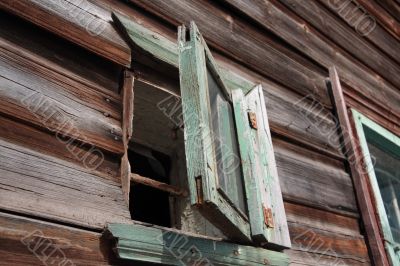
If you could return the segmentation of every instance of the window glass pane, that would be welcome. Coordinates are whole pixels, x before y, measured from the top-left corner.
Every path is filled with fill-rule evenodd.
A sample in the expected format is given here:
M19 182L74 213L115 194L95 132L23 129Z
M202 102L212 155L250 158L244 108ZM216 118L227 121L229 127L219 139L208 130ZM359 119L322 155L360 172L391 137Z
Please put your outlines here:
M368 147L372 160L374 163L374 169L384 204L386 212L394 239L397 243L400 243L400 170L400 155L392 152L385 148L392 144L382 137L375 135L369 137L367 133L367 139Z
M233 109L231 104L226 98L223 92L220 88L209 70L207 70L207 74L209 91L209 98L210 102L214 149L217 163L217 170L219 187L234 204L242 211L246 213L244 198L244 194L243 179L241 171L240 162L238 143L233 114Z

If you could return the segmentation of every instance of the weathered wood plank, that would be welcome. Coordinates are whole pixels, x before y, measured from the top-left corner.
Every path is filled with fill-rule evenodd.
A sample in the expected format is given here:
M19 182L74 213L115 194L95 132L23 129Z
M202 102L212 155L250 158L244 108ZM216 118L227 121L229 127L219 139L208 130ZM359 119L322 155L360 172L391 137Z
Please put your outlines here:
M340 20L333 14L327 10L320 4L316 1L307 1L279 0L288 8L308 22L313 27L335 43L327 42L326 45L332 46L334 50L338 50L342 55L347 56L345 52L340 50L340 47L344 48L349 54L349 58L354 57L376 72L378 74L394 84L398 86L399 84L399 80L395 78L399 72L399 64L388 56L378 48L373 45L348 26L346 22Z
M378 47L384 52L394 59L400 64L400 45L392 45L399 41L389 33L377 22L375 27L370 33L365 36L365 38ZM344 3L346 6L346 10L340 11L347 17L353 17L351 10L354 10L356 7L355 2L350 1L342 2L333 2L329 0L317 0L321 3L328 9L333 13L337 15L341 9ZM347 26L354 31L357 30L350 25ZM346 23L348 22L344 19L340 18Z
M305 252L304 255L305 257L314 255L318 255L336 257L339 262L341 258L344 258L353 260L357 263L365 263L369 261L367 248L363 236L349 236L325 231L315 228L305 226L289 222L289 229L293 243L292 250ZM321 265L317 260L313 265ZM343 265L339 263L336 265Z
M292 245L292 249L285 251L291 258L291 264L298 265L327 265L370 265L368 251L364 239L361 235L359 222L357 218L353 218L301 205L285 202L285 208L288 220L289 229L291 233Z
M124 154L121 159L121 163L120 172L122 188L126 202L129 204L130 182L131 167L129 162L128 155L128 145L130 140L132 136L133 127L134 105L134 77L133 73L129 70L125 70L123 83L122 90L122 110L122 138L124 149Z
M91 173L75 164L13 144L1 139L0 144L0 208L21 213L92 228L102 228L107 222L117 222L130 223L130 215L127 205L124 200L122 191L119 182L108 180Z
M209 2L199 1L148 1L136 0L132 2L163 18L177 26L183 23L187 24L193 19L199 26L200 30L209 42L210 46L227 54L258 73L268 76L291 89L303 95L314 93L319 100L328 106L330 106L322 73L322 69L284 46L277 44L273 41L272 37L264 32L261 32L239 18L225 12L219 9Z
M313 152L307 150L273 137L273 142L281 185L284 200L328 210L353 216L357 216L357 206L355 200L351 178L344 170L342 162L337 161L317 153Z
M276 83L270 81L261 76L239 67L221 56L217 56L217 61L222 73L223 79L230 89L242 88L246 93L257 84L261 83L265 89L265 101L269 103L267 107L271 120L270 124L273 131L310 148L342 160L340 145L337 138L331 137L328 141L327 136L334 134L336 125L333 119L333 116L329 109L320 104L317 106L319 110L316 113L313 99L302 99L299 95ZM114 18L125 27L128 32L129 36L139 49L143 49L146 53L150 53L156 58L162 61L168 62L177 68L177 62L178 58L176 44L165 37L125 17L115 14ZM179 95L179 83L172 79L167 80L163 79L161 83L152 81L158 79L153 76L160 77L160 74L145 68L142 72L141 68L137 73L138 76L142 76L161 89ZM309 119L305 119L304 115L308 115ZM320 128L324 128L323 132Z
M76 164L77 166L87 170L88 173L92 173L100 177L118 182L121 182L118 175L119 167L118 162L116 158L110 154L104 153L92 146L88 145L80 145L79 143L69 142L65 143L65 141L59 139L53 135L38 129L0 115L0 135L2 139L38 152L44 154L63 160Z
M367 12L371 14L374 17L379 20L380 24L390 33L396 38L400 41L400 23L395 19L383 8L376 2L374 1L358 0L359 4L365 8ZM394 3L393 6L397 6ZM383 3L386 1L382 1Z
M384 246L381 240L381 235L380 230L374 209L367 179L362 163L363 161L361 149L359 143L356 139L356 134L350 121L347 108L339 78L335 68L334 67L330 69L330 79L334 103L339 120L341 133L343 137L347 156L349 161L349 165L353 179L361 216L367 233L369 246L372 254L372 259L376 265L389 265Z
M351 60L347 54L334 44L308 25L304 20L298 18L286 8L274 1L258 1L228 0L228 2L257 22L281 37L286 41L312 58L320 64L328 68L333 64L337 65L344 82L357 89L364 95L377 102L384 108L388 107L392 110L400 112L400 96L395 87L383 79L377 79L375 73ZM381 69L374 67L383 76L394 84L400 87L400 80L396 78L400 70L398 65L393 63L390 65L386 62L386 67ZM296 5L304 5L310 1L296 2ZM380 87L380 91L375 89ZM371 55L367 56L372 59ZM385 90L385 94L381 93Z
M103 265L128 265L118 260L111 249L112 242L103 237L100 233L92 232L42 221L4 213L0 213L0 249L1 265L80 265L84 266L88 265L92 266Z
M6 40L0 40L0 72L1 80L0 99L2 103L0 108L1 112L55 132L104 149L116 153L122 153L121 128L120 119L121 115L120 108L121 101L119 97L110 97L111 92L107 93L101 93L74 81L40 64L20 55L24 55L25 49L16 50L10 47L16 46Z
M399 22L400 22L400 3L392 0L378 0L380 1L375 1L380 5L389 13L393 16L393 18Z
M83 48L20 18L7 13L1 10L0 21L1 24L7 24L7 27L0 28L0 37L12 44L6 48L31 61L33 61L75 81L102 93L108 94L113 98L117 97L120 88L119 83L122 67L97 55L90 52ZM66 82L71 83L72 81Z
M111 19L104 10L93 3L86 0L78 2L65 0L59 1L31 0L33 1L19 1L8 0L0 2L0 7L44 28L55 33L60 36L78 44L91 51L112 61L125 66L130 66L130 50L128 46L118 34L110 23Z

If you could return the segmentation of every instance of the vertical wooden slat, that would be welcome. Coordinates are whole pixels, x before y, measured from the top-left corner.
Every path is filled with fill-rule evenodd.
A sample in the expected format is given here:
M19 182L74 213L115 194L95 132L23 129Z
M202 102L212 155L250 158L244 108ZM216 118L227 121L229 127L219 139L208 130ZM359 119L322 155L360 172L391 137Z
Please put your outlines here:
M362 152L358 141L351 125L340 81L335 67L330 67L329 72L332 92L334 104L340 125L341 133L343 137L345 152L347 158L352 158L349 164L353 180L359 207L361 215L364 225L370 250L372 255L372 259L376 265L389 265L378 223L375 212L372 199L370 194L366 175L364 174Z
M130 180L131 169L130 164L128 158L128 145L129 141L132 136L132 131L134 95L133 84L134 86L134 76L133 72L129 70L125 70L124 75L124 81L122 91L123 103L122 126L122 134L124 149L124 154L121 160L121 182L122 188L126 202L129 204Z

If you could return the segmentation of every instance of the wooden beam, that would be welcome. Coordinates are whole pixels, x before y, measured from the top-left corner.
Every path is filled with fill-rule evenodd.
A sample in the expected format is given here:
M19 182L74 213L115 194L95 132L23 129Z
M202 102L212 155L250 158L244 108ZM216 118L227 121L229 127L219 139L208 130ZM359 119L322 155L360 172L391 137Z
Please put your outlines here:
M345 153L348 158L353 158L349 163L361 215L367 236L369 247L371 251L372 258L376 265L389 265L388 259L386 255L384 246L373 203L366 175L362 165L363 160L361 148L358 141L349 118L349 117L339 78L335 67L331 67L329 70L330 74L331 90L332 88L333 99L340 125L340 129L342 134L346 152Z
M121 169L120 167L121 181L122 188L124 195L125 201L129 204L130 181L130 177L131 169L128 157L128 145L130 140L132 136L133 120L134 100L134 76L133 72L129 70L125 70L124 75L123 85L122 92L122 110L123 108L122 117L122 138L124 150L124 153L121 159Z
M133 173L131 173L130 177L132 182L152 187L159 190L167 192L172 195L178 197L187 197L189 193L185 190L172 185L167 184L156 180Z
M130 225L118 224L110 224L107 229L116 241L115 250L118 257L129 260L138 261L142 261L166 265L241 265L245 266L268 265L273 265L278 266L289 265L289 258L283 253L277 252L255 247L241 245L220 241L220 240L186 234L177 230L157 227L152 225L134 224Z

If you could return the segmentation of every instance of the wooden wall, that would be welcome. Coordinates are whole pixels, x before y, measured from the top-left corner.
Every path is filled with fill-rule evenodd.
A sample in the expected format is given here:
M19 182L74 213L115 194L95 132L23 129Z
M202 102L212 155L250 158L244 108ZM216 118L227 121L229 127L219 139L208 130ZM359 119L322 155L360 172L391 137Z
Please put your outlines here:
M69 244L65 255L77 265L112 264L116 262L99 234L106 222L129 222L129 211L124 201L118 177L119 157L122 153L121 128L121 97L119 93L122 68L130 65L130 49L112 25L111 11L116 11L172 40L176 41L176 26L194 20L207 41L221 66L251 81L263 84L264 88L281 184L293 247L285 252L291 256L292 265L370 265L369 258L352 183L338 139L332 105L326 86L329 66L336 65L349 104L396 133L400 132L400 100L399 83L400 67L399 22L396 18L397 5L384 1L358 0L376 20L377 26L368 36L362 36L340 16L328 0L268 0L264 1L224 0L213 1L199 0L185 0L81 1L85 6L76 17L69 12L76 7L69 1L25 1L6 0L0 3L0 7L13 16L2 11L0 18L5 26L0 29L0 158L0 239L0 253L6 264L40 263L40 259L27 250L21 243L20 238L38 228L49 238ZM60 127L60 121L42 122L48 109L31 108L39 99L51 101L51 107L61 113L61 117L74 121L74 131ZM94 148L101 150L105 158L96 170L88 169L77 154L84 154ZM84 26L94 21L103 29L100 35L90 35ZM313 101L318 101L322 108L319 113L309 111ZM65 146L68 136L78 140ZM72 154L66 147L77 152Z

